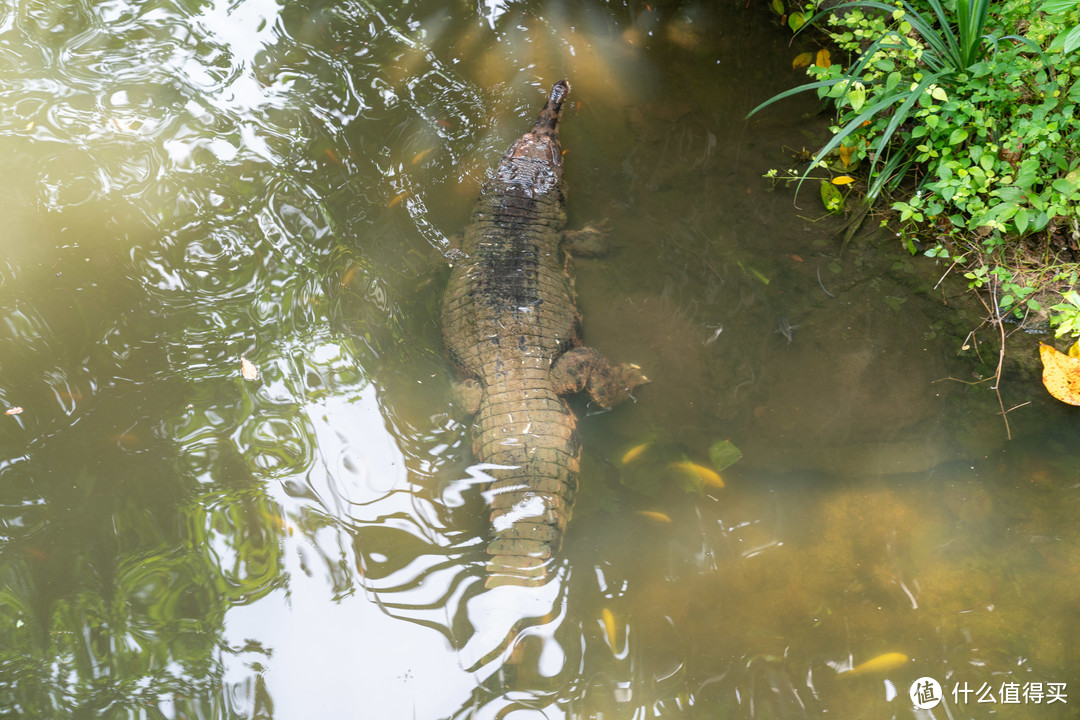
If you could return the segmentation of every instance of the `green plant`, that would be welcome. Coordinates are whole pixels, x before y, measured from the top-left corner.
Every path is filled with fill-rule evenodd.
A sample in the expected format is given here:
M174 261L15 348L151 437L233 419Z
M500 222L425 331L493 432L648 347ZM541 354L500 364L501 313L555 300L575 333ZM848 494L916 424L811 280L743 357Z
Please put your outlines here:
M1070 53L1080 46L1080 24L1061 32L1050 45L1049 50L1061 50L1066 53ZM1039 7L1040 12L1055 15L1064 14L1076 9L1080 4L1080 0L1050 0Z
M1051 320L1052 324L1056 325L1055 336L1059 338L1068 333L1080 337L1080 294L1074 290L1063 293L1063 302L1051 308L1055 313Z
M914 137L900 133L898 147L891 144L903 124L910 119L924 95L943 102L949 98L945 88L961 86L968 80L967 70L986 56L987 45L996 51L999 39L984 32L992 0L956 0L954 14L939 0L926 0L934 15L926 16L905 0L894 6L875 0L857 0L836 5L829 13L830 24L853 27L854 31L833 34L840 47L858 52L858 58L847 71L835 64L825 68L813 65L807 71L822 78L778 94L753 109L747 117L781 99L804 91L817 90L819 97L831 97L841 111L842 126L833 128L834 135L811 161L811 169L836 148L844 146L855 151L859 157L869 155L871 159L868 199L873 200L890 181L898 180L917 158L912 151ZM1037 53L1040 49L1026 38L1011 34L1003 38L1030 45ZM858 148L857 137L867 138L868 147ZM805 28L821 17L820 13L807 20ZM865 10L883 12L887 15L867 14ZM906 68L897 66L898 58L905 62ZM872 132L862 132L868 125L874 125ZM838 17L839 10L851 11ZM876 166L885 157L880 171ZM870 46L859 50L867 40Z
M869 161L871 200L910 169L919 181L914 193L893 200L903 240L911 251L946 260L961 271L972 288L990 293L999 311L1024 321L1053 322L1061 332L1080 333L1080 323L1069 323L1073 305L1054 300L1076 288L1080 253L1075 250L1080 234L1080 67L1062 41L1061 25L1080 24L1080 0L1051 18L1033 10L1028 0L968 3L957 0L952 14L937 0L925 0L928 9L921 13L906 1L895 7L871 0L840 5L849 12L828 15L828 34L835 44L854 58L850 68L823 62L807 71L818 79L764 102L755 112L780 98L811 89L836 104L839 122L831 128L834 135L813 160L811 170L838 155L846 167Z

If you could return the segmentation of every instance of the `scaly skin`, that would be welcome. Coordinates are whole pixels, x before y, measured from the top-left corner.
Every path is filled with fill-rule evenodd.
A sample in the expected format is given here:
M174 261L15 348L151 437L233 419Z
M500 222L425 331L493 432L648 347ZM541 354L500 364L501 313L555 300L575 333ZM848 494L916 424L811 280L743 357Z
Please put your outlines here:
M494 466L487 471L494 478L485 495L492 506L487 586L506 584L533 585L546 581L548 564L558 551L569 519L578 482L580 447L575 418L560 395L587 389L596 401L607 407L628 396L634 386L647 381L634 365L611 366L595 350L580 347L580 324L564 233L565 219L558 120L569 85L564 80L555 85L534 127L514 143L502 159L493 177L485 185L462 241L462 259L455 264L443 302L443 338L452 360L466 380L460 387L463 405L476 415L471 435L475 460Z

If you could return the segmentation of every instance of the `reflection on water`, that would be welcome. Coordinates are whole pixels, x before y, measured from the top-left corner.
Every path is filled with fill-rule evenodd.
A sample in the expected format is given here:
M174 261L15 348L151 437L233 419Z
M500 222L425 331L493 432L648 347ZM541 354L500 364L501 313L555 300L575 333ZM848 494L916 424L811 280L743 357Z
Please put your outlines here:
M970 374L988 370L971 350L955 356L974 324L930 290L942 270L854 242L843 256L811 192L768 191L761 174L799 161L789 149L815 143L823 126L795 101L745 123L745 110L795 81L789 59L802 49L764 8L706 3L414 2L19 2L0 8L0 152L8 159L0 187L7 232L0 234L0 407L23 410L0 418L0 707L22 717L457 717L984 717L983 706L950 690L990 688L1000 717L1072 717L1073 698L1031 709L1033 684L1070 683L1076 667L1077 417L1044 398L1031 374L1017 369L1003 384L1011 423L1018 440L1005 444L995 397ZM653 381L631 406L602 414L575 399L585 448L581 490L555 581L541 588L484 588L484 471L469 458L465 423L453 412L437 323L443 266L489 166L533 117L544 88L563 76L574 82L574 103L563 123L571 226L608 219L613 251L576 264L588 344L641 364ZM721 488L687 489L664 470L673 462L709 463L709 446L725 438L744 450ZM917 716L906 699L910 682L929 674L947 689L944 705ZM880 673L838 674L888 652L911 660ZM258 382L240 377L241 356L259 367Z

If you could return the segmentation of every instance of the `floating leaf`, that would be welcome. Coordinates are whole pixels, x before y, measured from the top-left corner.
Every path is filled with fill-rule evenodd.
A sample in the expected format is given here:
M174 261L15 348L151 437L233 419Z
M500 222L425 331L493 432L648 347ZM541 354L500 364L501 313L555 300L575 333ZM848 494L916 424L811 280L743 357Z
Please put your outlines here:
M826 180L822 180L820 193L825 209L831 213L838 214L842 212L844 203L843 198L839 190L830 182Z
M1043 384L1052 396L1061 401L1073 405L1080 405L1080 357L1071 357L1044 343L1040 343L1040 354L1043 365Z
M792 12L788 18L788 25L793 32L797 32L805 24L805 15L801 12Z
M742 451L728 440L723 440L712 444L709 449L710 459L714 468L718 472L722 471L736 462L742 457Z
M814 61L814 54L810 52L803 52L795 57L792 63L792 68L796 69L809 66Z
M854 182L854 180L852 177L844 175L845 176L839 176L831 179L831 183L835 185L845 185Z
M831 55L827 49L822 49L816 52L815 65L824 69L831 67Z
M259 379L259 372L255 365L250 361L243 357L241 357L241 372L242 376L245 380L254 381Z

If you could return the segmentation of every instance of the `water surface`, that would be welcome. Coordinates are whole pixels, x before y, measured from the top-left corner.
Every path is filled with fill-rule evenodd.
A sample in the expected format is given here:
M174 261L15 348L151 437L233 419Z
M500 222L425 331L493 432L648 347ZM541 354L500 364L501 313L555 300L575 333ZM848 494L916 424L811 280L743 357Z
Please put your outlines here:
M0 187L7 232L0 234L0 407L23 410L0 418L0 708L14 716L52 718L547 718L1072 717L1077 658L1078 416L1046 397L1029 371L1009 369L1001 385L1013 440L1008 441L991 384L998 351L976 315L930 261L909 258L886 237L842 247L812 185L774 188L762 177L770 168L797 168L826 125L812 99L792 100L746 122L750 107L801 80L790 59L815 45L757 4L494 2L23 2L0 8L0 152L7 160ZM566 76L574 87L562 128L572 227L606 220L613 249L603 258L576 261L586 340L613 359L637 361L652 379L632 404L604 413L575 398L585 447L582 487L557 580L540 589L483 589L483 475L468 453L467 424L453 409L437 321L447 253L497 155L531 123L551 83ZM699 488L670 472L671 462L709 463L709 447L728 439L745 453L718 487ZM907 690L918 676L934 676L946 690L942 706L915 714ZM911 658L900 666L846 677L842 671L888 652ZM1066 701L1051 702L1050 683L1065 683ZM257 381L242 377L241 357L259 370ZM649 443L637 461L623 462L627 450Z

